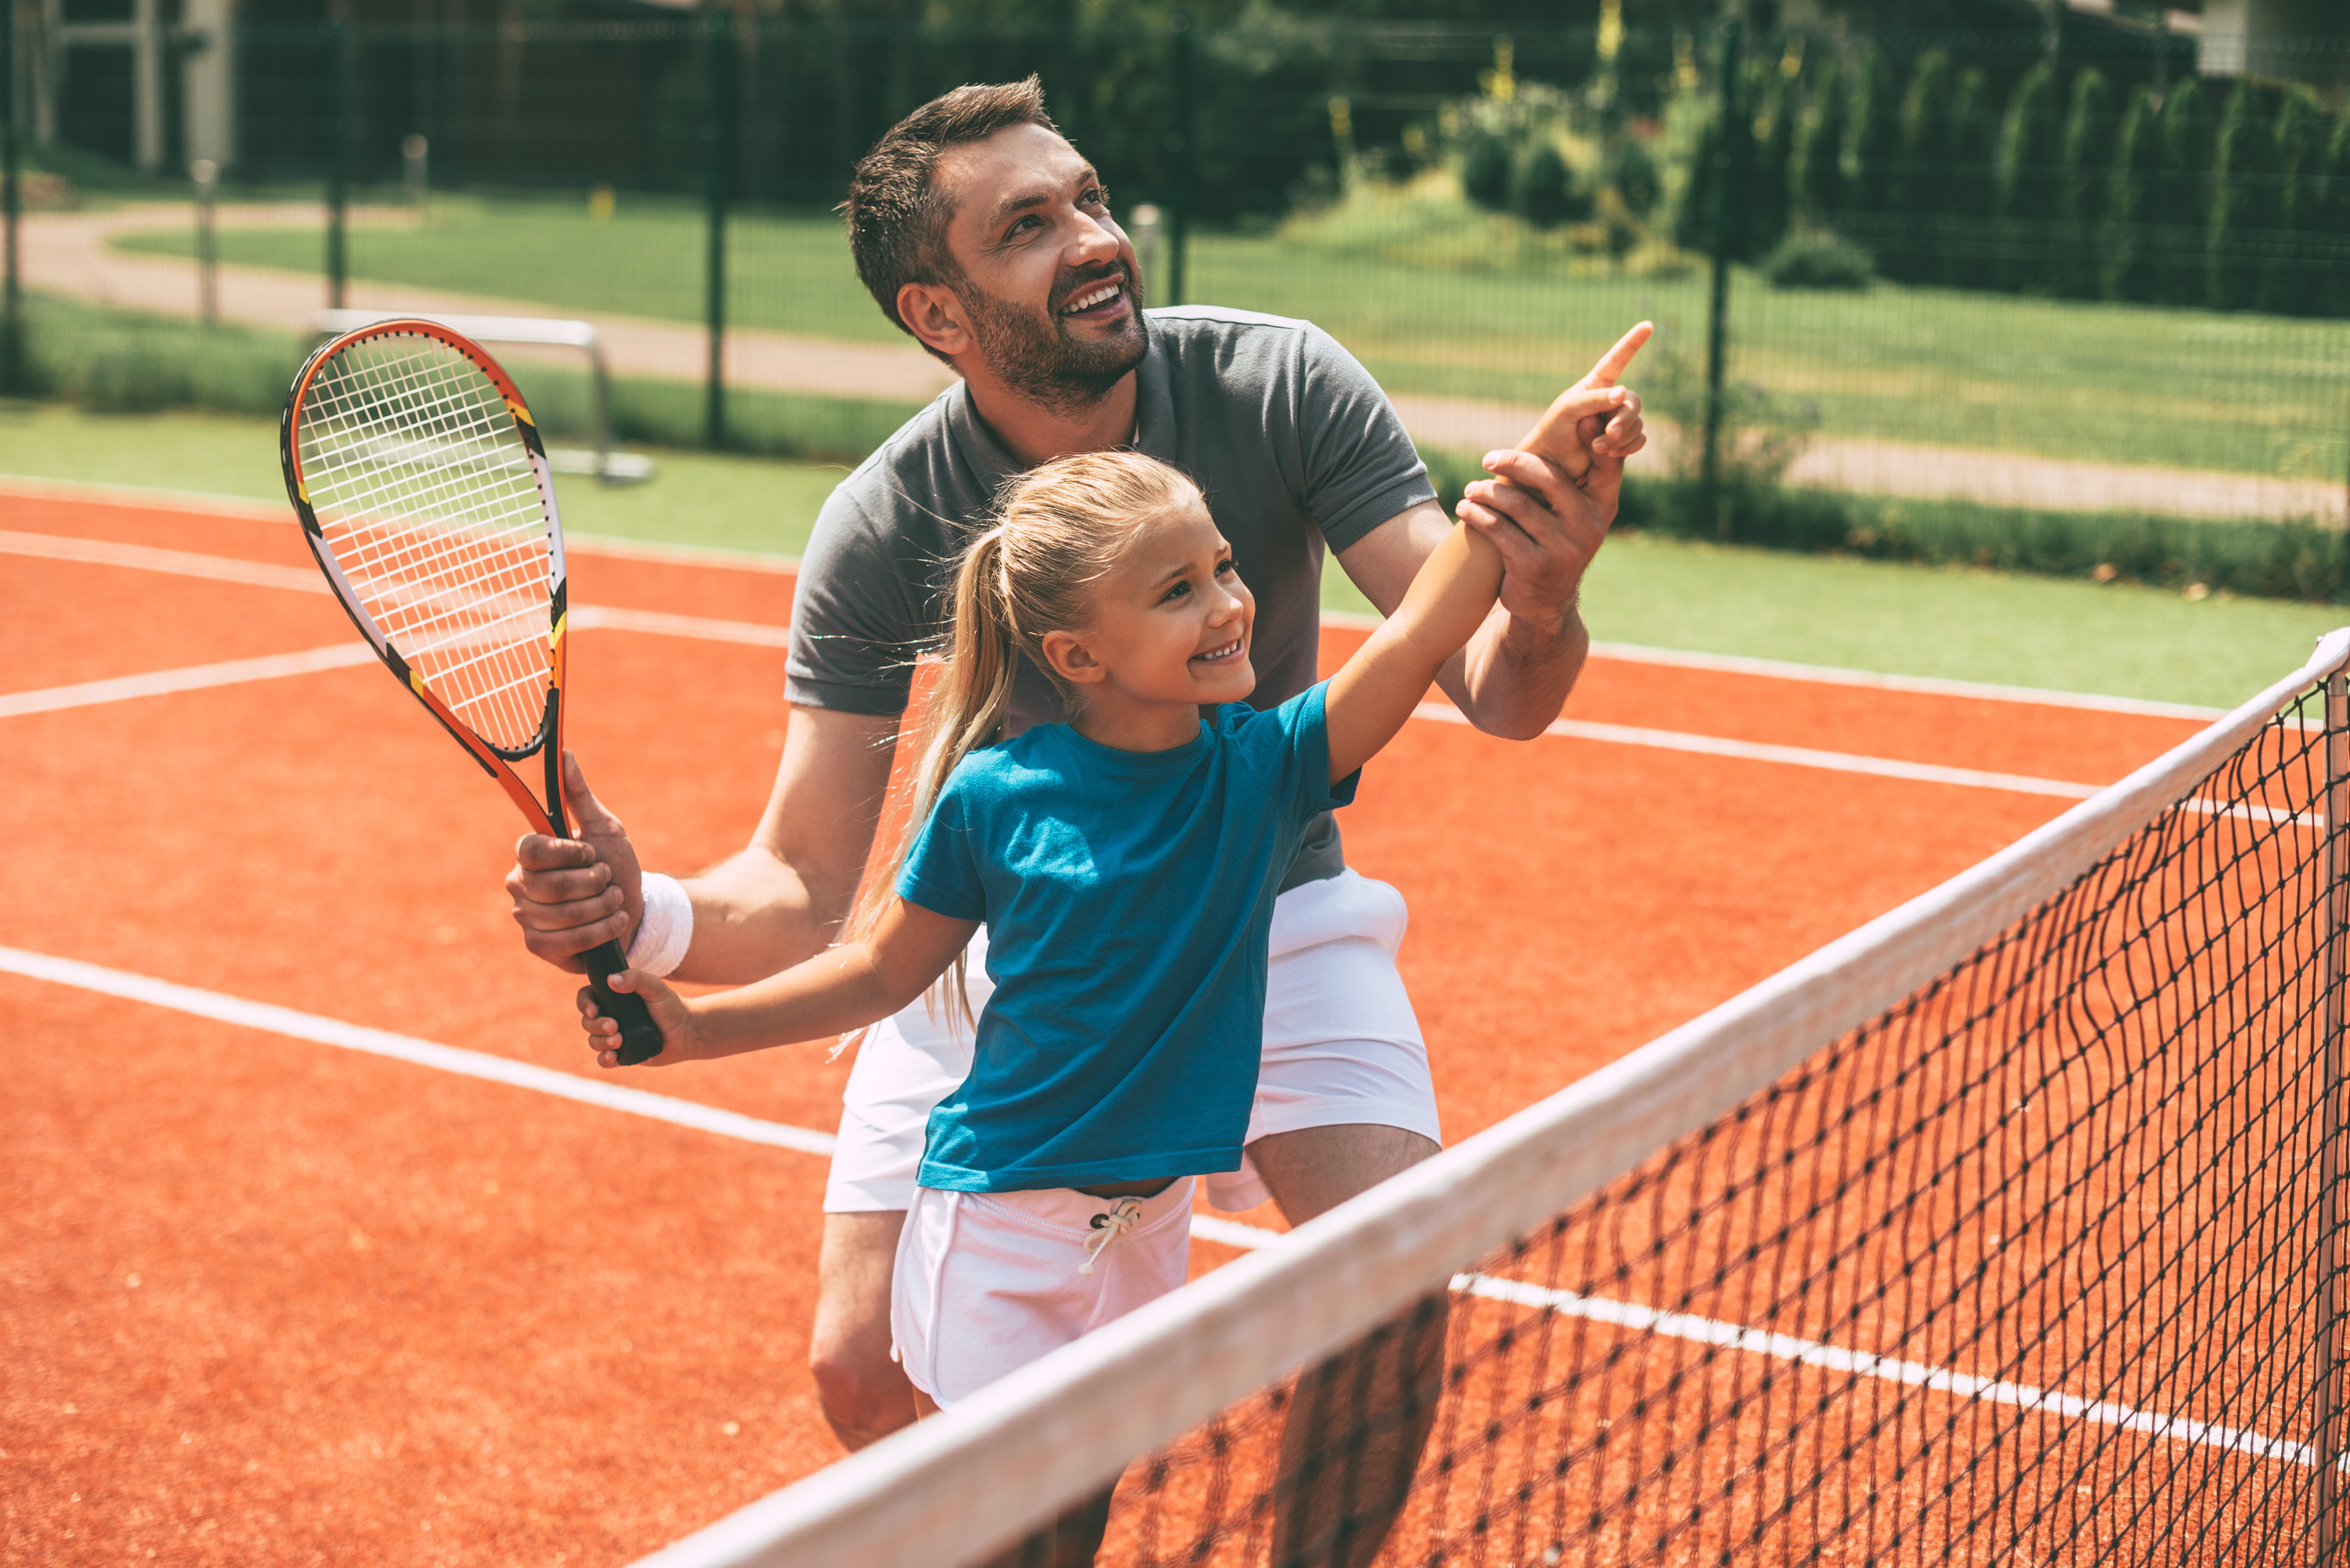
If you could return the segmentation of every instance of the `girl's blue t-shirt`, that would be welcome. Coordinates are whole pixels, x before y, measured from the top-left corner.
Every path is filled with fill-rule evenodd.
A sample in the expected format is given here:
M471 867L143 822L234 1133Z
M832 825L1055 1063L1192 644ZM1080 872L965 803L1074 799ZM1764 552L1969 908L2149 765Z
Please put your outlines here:
M1331 784L1322 683L1268 711L1223 704L1192 741L1171 751L1136 754L1099 745L1064 724L1042 725L963 759L910 850L896 889L908 901L952 919L983 921L989 933L985 967L996 988L978 1021L972 1073L931 1114L919 1181L929 1188L969 1191L1035 1190L1237 1169L1261 1057L1270 922L1277 889L1315 816L1352 800L1358 774Z

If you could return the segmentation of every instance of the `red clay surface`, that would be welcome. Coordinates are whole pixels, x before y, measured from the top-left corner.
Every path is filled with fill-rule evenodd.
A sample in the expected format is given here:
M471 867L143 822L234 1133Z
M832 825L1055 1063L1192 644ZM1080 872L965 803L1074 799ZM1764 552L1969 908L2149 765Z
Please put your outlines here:
M0 976L9 1028L0 1172L14 1198L0 1223L0 1562L30 1563L623 1563L837 1457L803 1367L823 1161L28 980ZM365 667L0 721L0 794L10 805L9 855L0 864L0 942L587 1074L564 979L522 954L499 883L520 818L379 670ZM1352 863L1402 888L1416 919L1401 961L1431 1044L1449 1137L1485 1127L1970 864L2062 809L2062 801L1554 738L1518 745L1421 722L1375 763L1344 823ZM598 630L573 639L574 742L599 794L629 820L650 864L691 869L740 846L765 798L785 721L780 649ZM2161 752L2189 728L2165 722L1597 662L1568 716L2100 783ZM118 568L0 558L0 687L15 691L325 644L351 634L330 599ZM779 624L789 607L785 576L576 556L574 601ZM302 565L290 526L116 507L5 501L0 526ZM799 1048L624 1081L806 1127L831 1128L847 1065Z

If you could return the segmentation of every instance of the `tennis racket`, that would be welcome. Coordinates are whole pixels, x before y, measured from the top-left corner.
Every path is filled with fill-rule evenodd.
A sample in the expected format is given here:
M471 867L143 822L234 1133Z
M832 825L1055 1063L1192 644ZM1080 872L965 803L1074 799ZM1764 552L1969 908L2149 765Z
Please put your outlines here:
M565 560L556 498L542 441L518 389L500 366L471 339L430 321L405 318L369 325L322 344L297 372L281 420L281 452L287 490L311 552L351 619L392 673L503 788L539 833L570 837L562 779L566 609ZM629 1065L657 1055L663 1043L640 998L610 990L608 977L627 966L618 941L582 954L602 1012L621 1023L619 1061ZM544 778L544 796L535 794L515 767L536 763Z

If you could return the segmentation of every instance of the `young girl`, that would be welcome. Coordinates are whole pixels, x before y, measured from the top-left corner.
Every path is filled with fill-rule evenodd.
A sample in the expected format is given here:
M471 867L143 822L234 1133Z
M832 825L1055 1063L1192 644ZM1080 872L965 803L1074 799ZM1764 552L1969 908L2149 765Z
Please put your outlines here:
M1195 484L1167 465L1130 452L1065 457L1022 476L960 561L951 655L924 717L909 843L869 890L845 944L764 981L689 1002L639 971L612 981L644 996L666 1042L655 1064L713 1058L793 1042L834 1039L890 1015L954 971L983 925L992 992L978 1017L971 1075L931 1115L917 1193L900 1237L891 1307L896 1349L926 1411L944 1407L1185 1281L1193 1177L1239 1168L1258 1068L1274 898L1311 819L1352 799L1357 770L1395 733L1494 604L1502 566L1491 543L1459 526L1432 553L1399 607L1332 679L1263 713L1250 710L1252 599ZM1001 738L1014 672L1024 658L1048 673L1076 717ZM601 1049L618 1032L588 1003L584 1025Z

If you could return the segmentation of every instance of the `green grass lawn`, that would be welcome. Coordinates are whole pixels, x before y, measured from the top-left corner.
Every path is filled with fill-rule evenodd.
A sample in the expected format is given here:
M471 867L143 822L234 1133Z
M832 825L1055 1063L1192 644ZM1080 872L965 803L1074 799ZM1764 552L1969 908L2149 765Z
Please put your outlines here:
M1604 639L1869 670L2230 706L2293 667L2317 634L2346 618L2341 608L2218 595L2197 603L2155 589L1714 546L1630 533L1608 544L1585 592L1594 633ZM188 413L102 416L51 405L0 404L0 473L150 486L282 501L274 421ZM796 554L841 468L666 451L650 484L608 489L581 478L561 482L567 526L582 533ZM1340 573L1326 576L1325 603L1333 609L1367 609Z
M2109 462L2237 471L2324 482L2350 473L2350 323L2075 303L1881 286L1863 295L1778 292L1742 271L1733 286L1731 375L1762 387L1833 435L2000 449ZM1392 390L1521 402L1545 401L1633 320L1650 316L1666 329L1645 370L1648 386L1678 380L1686 413L1702 352L1706 284L1701 276L1637 279L1571 276L1556 268L1476 270L1476 257L1365 241L1336 226L1302 223L1279 236L1202 234L1194 241L1190 291L1198 299L1315 319L1344 341ZM578 201L445 199L428 227L357 226L350 234L353 275L531 300L548 308L701 319L704 231L692 203L629 196L609 222L594 222ZM899 340L855 279L838 222L825 213L741 214L730 231L730 310L737 324L864 341ZM307 229L224 231L221 254L231 262L313 272L319 266L319 233ZM137 250L188 254L192 236L162 230L126 239Z

